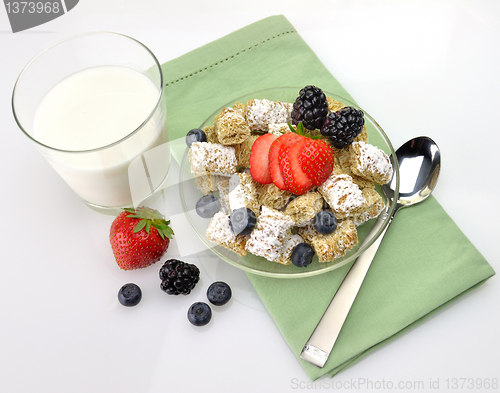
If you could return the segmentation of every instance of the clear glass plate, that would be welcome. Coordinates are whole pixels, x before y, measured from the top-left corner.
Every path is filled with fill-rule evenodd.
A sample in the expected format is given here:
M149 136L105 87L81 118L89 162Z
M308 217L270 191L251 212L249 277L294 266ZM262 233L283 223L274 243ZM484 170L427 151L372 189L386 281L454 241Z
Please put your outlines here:
M220 246L215 245L207 240L205 235L210 219L205 219L198 216L195 210L195 204L203 194L196 188L194 178L190 171L190 166L187 147L183 157L180 172L180 195L184 212L196 233L209 249L220 258L230 264L247 272L260 275L278 278L291 278L306 277L324 273L336 269L353 261L371 245L381 234L388 224L387 219L371 239L362 245L376 219L369 220L358 227L358 234L359 244L344 256L327 263L320 263L315 255L312 263L307 268L302 268L291 265L283 265L249 253L242 257ZM212 113L199 128L203 129L208 125L212 124L215 117L224 108L232 106L236 102L245 103L252 99L266 99L274 101L288 102L293 103L298 95L300 87L280 87L261 90L246 94L229 102ZM393 164L396 181L395 200L397 200L399 185L399 170L394 149L387 135L372 117L363 110L370 144L377 146L389 155ZM332 93L325 91L326 95L347 105L362 109L349 100ZM396 202L392 201L387 207L390 214L394 210ZM387 203L381 189L377 185L377 190Z

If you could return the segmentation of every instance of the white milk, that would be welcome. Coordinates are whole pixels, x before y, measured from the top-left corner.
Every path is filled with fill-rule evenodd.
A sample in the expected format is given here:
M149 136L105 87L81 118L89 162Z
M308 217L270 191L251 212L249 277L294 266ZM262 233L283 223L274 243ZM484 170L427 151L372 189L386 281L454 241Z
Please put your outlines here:
M115 145L99 150L126 137L145 122L156 106L160 92L153 82L143 74L128 68L116 66L103 66L82 70L64 79L51 89L41 102L36 112L34 120L34 135L43 144L53 148L72 152L51 151L49 159L52 165L81 198L86 201L99 206L120 206L132 204L128 175L129 164L147 150L166 142L166 134L163 130L165 119L165 111L159 108L143 127L137 133ZM165 157L165 170L168 170L169 157Z

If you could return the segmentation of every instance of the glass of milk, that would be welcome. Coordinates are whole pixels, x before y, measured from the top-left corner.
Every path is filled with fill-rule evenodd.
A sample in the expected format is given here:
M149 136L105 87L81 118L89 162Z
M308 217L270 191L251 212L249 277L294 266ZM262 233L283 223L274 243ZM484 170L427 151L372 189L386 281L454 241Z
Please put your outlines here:
M38 54L22 71L14 87L12 102L14 116L20 128L36 145L43 155L74 191L85 203L97 210L115 212L119 208L139 205L159 191L166 180L170 165L164 88L162 71L158 60L148 48L136 40L120 34L107 32L92 32L73 36L55 44Z

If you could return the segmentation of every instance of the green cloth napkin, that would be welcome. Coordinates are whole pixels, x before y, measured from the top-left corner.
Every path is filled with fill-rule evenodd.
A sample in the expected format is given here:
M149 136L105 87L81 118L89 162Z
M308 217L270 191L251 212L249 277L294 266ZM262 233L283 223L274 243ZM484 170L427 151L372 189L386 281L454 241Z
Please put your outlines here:
M387 234L370 269L327 363L322 370L300 359L300 352L351 265L315 277L294 279L275 279L249 274L249 278L288 344L312 381L325 374L332 376L419 323L430 315L495 274L491 267L432 196L418 206L401 210ZM350 98L347 93L283 16L273 16L255 23L171 61L163 64L167 101L168 121L171 139L183 138L188 130L197 127L215 110L233 99L250 92L269 87L317 85L325 90ZM184 147L182 143L182 149L173 149L173 155L180 162Z

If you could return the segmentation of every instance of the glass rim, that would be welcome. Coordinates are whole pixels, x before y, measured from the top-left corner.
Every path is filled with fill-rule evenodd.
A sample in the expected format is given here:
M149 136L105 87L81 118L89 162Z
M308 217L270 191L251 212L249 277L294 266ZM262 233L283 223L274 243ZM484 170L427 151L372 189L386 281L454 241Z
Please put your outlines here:
M124 34L108 31L94 31L81 33L69 36L58 41L48 46L36 54L26 65L22 70L17 78L13 88L11 102L11 107L16 124L26 136L37 144L49 150L66 153L90 153L105 150L121 143L134 135L145 126L145 125L152 117L157 110L162 101L162 97L164 93L164 80L161 65L155 55L146 45L134 38ZM17 87L23 76L34 62L44 54L54 48L66 42L86 36L91 36L93 35L109 35L124 38L139 44L152 58L159 72L160 78L158 98L152 110L139 126L122 138L116 141L106 145L91 149L79 150L72 150L62 149L47 145L41 142L35 138L26 131L16 113L15 103L14 103Z

